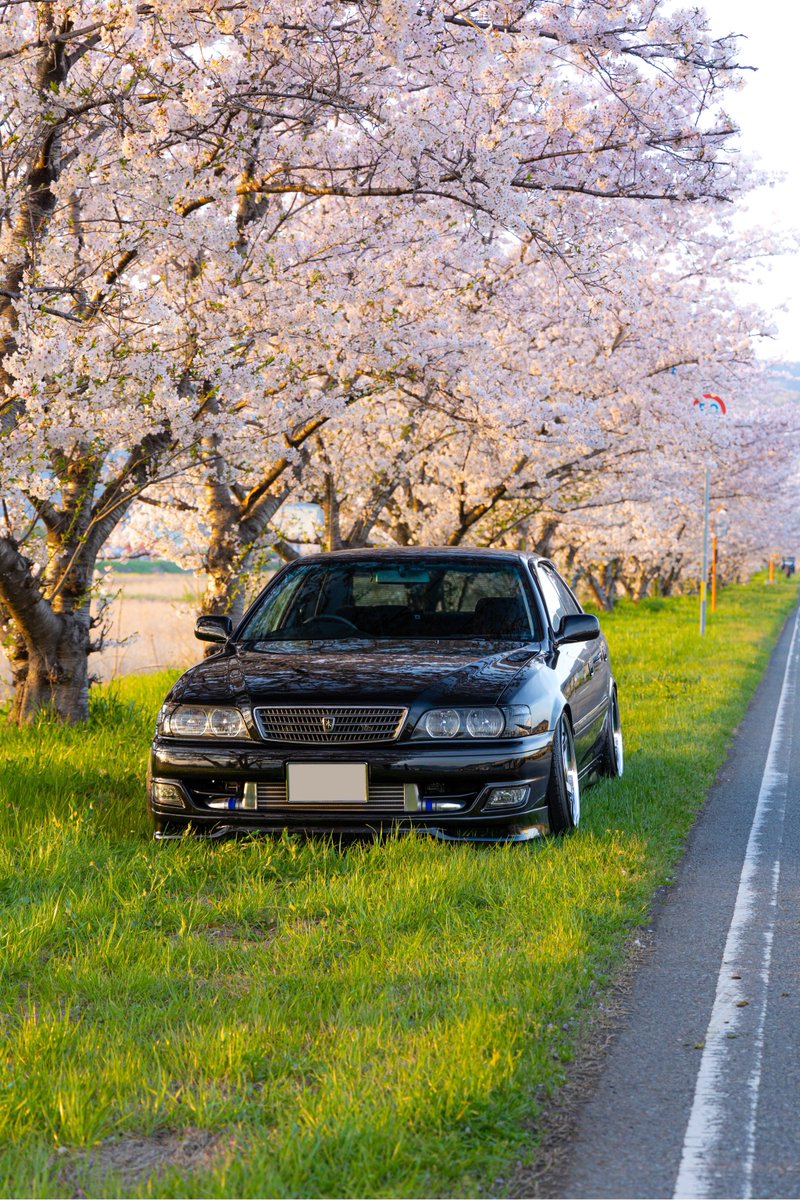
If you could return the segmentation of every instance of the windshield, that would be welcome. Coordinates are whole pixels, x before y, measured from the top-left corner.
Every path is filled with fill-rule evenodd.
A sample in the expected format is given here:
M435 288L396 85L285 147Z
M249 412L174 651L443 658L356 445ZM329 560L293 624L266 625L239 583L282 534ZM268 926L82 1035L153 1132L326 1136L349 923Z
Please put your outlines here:
M303 564L289 570L250 615L240 637L247 642L364 639L394 639L398 640L487 638L520 641L540 640L541 635L518 568L511 563L422 559L417 564L384 558L373 561L365 560Z

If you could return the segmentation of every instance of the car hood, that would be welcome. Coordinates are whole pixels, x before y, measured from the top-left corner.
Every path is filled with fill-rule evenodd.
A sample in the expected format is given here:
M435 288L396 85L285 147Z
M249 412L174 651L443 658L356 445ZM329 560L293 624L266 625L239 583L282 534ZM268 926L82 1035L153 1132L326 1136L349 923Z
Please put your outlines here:
M510 647L484 641L465 643L426 642L358 645L336 642L312 644L286 643L262 652L240 650L234 654L222 654L202 662L182 676L173 690L172 699L183 702L220 703L249 700L254 704L376 703L409 705L417 700L427 705L497 703L538 651L536 647Z

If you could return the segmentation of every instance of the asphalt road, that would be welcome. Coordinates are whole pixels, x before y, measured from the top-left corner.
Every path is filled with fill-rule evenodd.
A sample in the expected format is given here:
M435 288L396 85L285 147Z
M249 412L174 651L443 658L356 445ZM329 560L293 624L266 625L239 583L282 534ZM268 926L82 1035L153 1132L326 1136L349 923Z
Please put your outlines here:
M787 625L708 802L695 827L677 879L655 913L653 949L634 979L627 1014L611 1047L597 1087L580 1112L573 1144L563 1152L564 1174L556 1196L575 1197L800 1197L800 621L795 615Z

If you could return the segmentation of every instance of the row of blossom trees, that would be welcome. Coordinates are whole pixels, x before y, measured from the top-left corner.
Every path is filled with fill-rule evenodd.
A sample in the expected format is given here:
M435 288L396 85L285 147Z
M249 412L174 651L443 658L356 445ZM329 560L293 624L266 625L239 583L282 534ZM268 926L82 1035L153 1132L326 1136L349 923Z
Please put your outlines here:
M764 505L758 474L776 431L792 421L760 394L749 348L761 318L731 305L730 281L766 248L734 239L723 211L748 182L737 162L723 96L740 75L735 37L713 38L703 13L655 0L523 0L503 4L365 0L350 4L312 0L16 0L0 9L0 595L15 686L14 718L25 723L46 707L67 721L86 717L90 654L99 642L92 592L96 557L122 521L136 521L208 570L207 608L241 611L244 579L271 546L290 556L280 511L290 497L321 502L329 547L372 541L525 544L558 554L596 589L607 586L608 565L635 590L678 577L693 558L692 487L711 438L690 403L713 383L738 413L712 440L735 503ZM784 453L774 470L792 470Z

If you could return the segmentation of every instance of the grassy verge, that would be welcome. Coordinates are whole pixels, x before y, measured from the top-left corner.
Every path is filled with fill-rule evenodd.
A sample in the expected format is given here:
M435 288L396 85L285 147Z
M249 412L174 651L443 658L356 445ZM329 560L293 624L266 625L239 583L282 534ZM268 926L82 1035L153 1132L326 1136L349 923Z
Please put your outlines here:
M626 777L587 792L581 833L562 843L481 849L408 839L338 850L323 841L265 840L217 845L191 841L157 847L150 839L143 808L144 760L154 714L169 677L132 678L96 694L89 729L5 731L0 735L0 927L5 943L0 954L0 1186L3 1195L423 1195L499 1193L508 1164L531 1153L530 1132L571 1057L578 1020L614 967L631 927L644 920L653 891L667 879L796 594L796 586L782 580L727 589L704 641L697 636L697 601L673 600L622 606L605 620L620 688L627 745Z
M98 560L97 567L101 570L112 570L118 574L143 574L147 575L164 573L179 574L191 574L192 572L169 560L155 559L111 559L107 560Z

